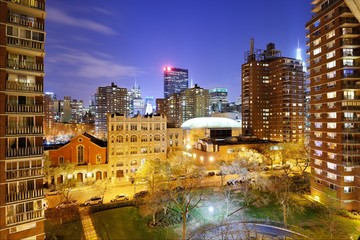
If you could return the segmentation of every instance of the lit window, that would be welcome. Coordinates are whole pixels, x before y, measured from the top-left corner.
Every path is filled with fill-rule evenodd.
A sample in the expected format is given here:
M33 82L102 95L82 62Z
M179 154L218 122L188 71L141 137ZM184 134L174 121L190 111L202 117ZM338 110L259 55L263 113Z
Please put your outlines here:
M336 170L337 166L336 164L328 162L327 165L327 166L329 169Z
M335 50L331 51L326 54L326 58L328 59L334 57L335 55Z
M327 62L326 67L329 69L335 67L336 67L336 61L332 61L328 63Z
M315 159L314 162L315 165L321 166L322 162L321 160L317 159Z
M344 176L344 182L354 182L354 176Z
M321 47L316 49L315 49L313 53L315 55L319 54L320 52L321 54Z
M330 122L332 123L327 123L327 128L330 129L336 129L336 123Z
M336 174L335 174L328 172L327 174L327 178L334 180L338 179L337 178Z
M353 187L344 187L344 193L352 193L353 191Z

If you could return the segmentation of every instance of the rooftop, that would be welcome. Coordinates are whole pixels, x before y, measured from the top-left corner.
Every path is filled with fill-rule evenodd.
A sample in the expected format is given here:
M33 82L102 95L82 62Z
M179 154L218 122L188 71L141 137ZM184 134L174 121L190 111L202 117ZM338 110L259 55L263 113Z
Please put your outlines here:
M181 128L186 129L209 128L208 129L214 128L212 129L221 129L228 128L226 129L233 128L241 128L241 124L233 119L221 117L200 117L198 118L193 118L186 121L181 125Z

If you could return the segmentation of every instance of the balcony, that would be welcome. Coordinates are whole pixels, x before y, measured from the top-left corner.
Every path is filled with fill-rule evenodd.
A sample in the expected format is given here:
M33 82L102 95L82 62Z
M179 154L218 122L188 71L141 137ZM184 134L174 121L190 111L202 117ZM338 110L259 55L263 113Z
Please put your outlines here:
M33 41L29 40L22 39L11 37L7 37L7 44L10 45L18 47L21 47L34 50L38 50L43 52L44 50L44 43L42 42Z
M10 13L8 16L8 23L17 24L15 25L23 26L31 28L39 29L40 30L44 30L44 22L39 22L35 21L32 19L25 18L21 18L20 19L19 14Z
M6 171L6 180L16 179L20 178L33 177L39 177L44 175L43 168L44 167L36 167L38 168L34 168L28 169L30 168L22 169L10 170Z
M43 113L43 105L34 105L16 104L7 104L6 109L7 112L14 113Z
M29 83L23 83L15 81L7 81L6 86L6 90L18 91L23 92L43 92L43 84Z
M6 151L6 157L18 157L25 156L42 155L43 153L43 146L39 147L35 147L19 148L7 148Z
M6 129L6 134L9 135L27 134L43 134L43 126L41 125L39 126L35 126L17 127L11 127L7 126Z
M33 0L8 0L6 1L11 2L28 7L37 8L35 9L45 10L45 3L43 1Z
M10 68L18 70L22 70L37 71L43 72L44 70L44 65L43 63L39 63L27 61L25 60L21 61L14 59L8 59L7 62L7 67Z
M43 189L34 189L36 190L31 190L22 192L18 192L10 193L6 194L6 202L11 202L23 200L40 197L43 197L44 195Z
M43 209L39 209L41 210L29 211L24 213L20 213L15 215L9 216L7 216L7 224L12 224L29 221L32 220L44 218L44 211Z

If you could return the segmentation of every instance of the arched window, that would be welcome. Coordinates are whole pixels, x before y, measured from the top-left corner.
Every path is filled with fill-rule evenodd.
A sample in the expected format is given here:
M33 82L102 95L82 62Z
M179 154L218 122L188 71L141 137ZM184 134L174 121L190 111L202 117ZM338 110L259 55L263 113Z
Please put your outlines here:
M160 136L161 135L158 134L154 135L154 141L160 141Z
M123 143L124 139L122 135L118 135L116 138L116 142L119 143Z
M99 154L97 155L96 156L96 163L99 164L101 163L101 155Z
M137 160L132 160L130 163L131 166L137 165Z
M78 164L82 164L84 161L84 146L80 145L77 147L77 162Z
M137 136L135 135L131 135L130 141L133 142L137 142Z
M148 137L145 135L141 135L141 142L147 142L148 141Z
M64 164L64 156L59 156L59 164Z

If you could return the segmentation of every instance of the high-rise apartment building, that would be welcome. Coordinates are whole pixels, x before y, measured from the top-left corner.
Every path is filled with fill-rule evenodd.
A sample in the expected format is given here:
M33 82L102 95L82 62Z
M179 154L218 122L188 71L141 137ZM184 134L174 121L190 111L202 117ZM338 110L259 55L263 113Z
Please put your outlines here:
M166 98L170 96L175 93L179 93L188 88L188 78L189 80L188 74L188 70L186 69L177 68L169 67L165 67L164 70L164 98Z
M242 113L243 135L254 135L263 140L270 140L282 142L298 141L304 137L305 115L305 75L302 61L294 58L286 57L282 57L280 51L275 49L275 44L272 43L268 44L266 50L254 49L254 42L251 38L250 51L245 54L246 57L245 62L242 66Z
M209 102L210 98L208 89L204 89L196 84L193 88L186 89L179 94L178 106L179 112L179 123L175 126L181 126L181 124L188 120L192 118L201 117L209 117Z
M20 1L16 0L0 0L0 239L44 239L44 204L43 181L44 176L43 165L44 160L43 153L43 118L44 114L43 103L45 39L45 0Z
M228 92L226 88L215 88L209 90L210 100L210 111L211 113L218 112L222 112L223 108L223 105L225 105L229 103L228 98Z
M359 21L360 17L359 8L350 9L346 2L354 3L353 1L335 0L317 0L312 2L313 6L312 10L313 16L306 24L307 31L309 60L308 67L310 82L310 155L313 176L311 184L311 191L313 196L321 201L323 196L327 195L338 200L342 206L349 210L360 210L360 66L360 26Z
M111 82L111 86L99 87L95 96L95 103L96 107L95 112L96 112L95 116L95 120L96 132L101 135L106 133L107 129L107 113L115 113L122 114L126 116L129 114L129 108L128 91L126 88L122 88Z
M44 95L44 115L45 113L44 120L44 134L45 136L49 134L52 130L54 126L55 122L54 101L56 98L55 94L51 92L46 92Z

